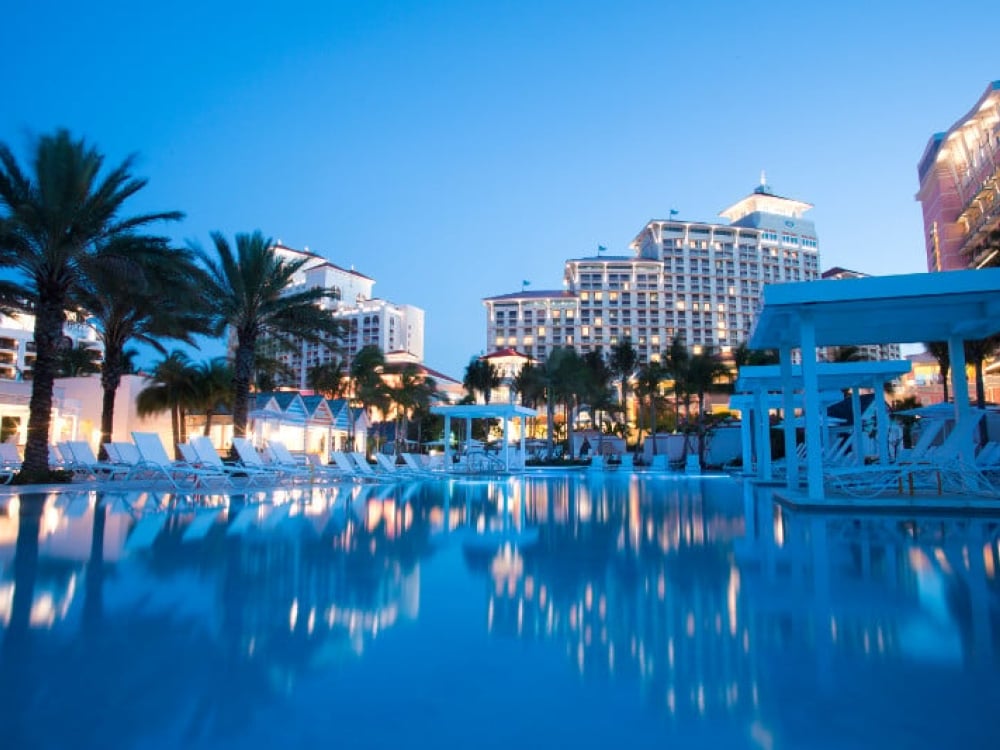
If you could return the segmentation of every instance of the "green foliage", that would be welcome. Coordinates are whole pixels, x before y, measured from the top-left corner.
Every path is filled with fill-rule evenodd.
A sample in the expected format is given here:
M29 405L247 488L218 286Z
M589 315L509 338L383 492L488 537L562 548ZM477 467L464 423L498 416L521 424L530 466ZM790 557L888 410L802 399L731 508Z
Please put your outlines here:
M235 436L245 436L251 379L254 373L258 342L263 339L273 339L280 342L304 341L339 348L345 324L321 304L334 298L334 291L316 287L299 290L292 285L307 259L287 260L281 257L270 239L256 231L236 235L234 248L220 232L213 232L214 257L196 246L195 252L207 269L207 279L203 295L211 301L218 322L217 331L228 325L235 335L233 424Z
M30 171L23 169L8 146L0 143L0 266L16 269L26 282L19 288L6 284L2 291L5 304L17 297L30 304L35 316L34 339L36 350L24 467L24 475L42 475L48 471L48 447L57 353L67 310L77 304L76 296L102 269L138 266L129 237L155 221L181 219L180 212L160 212L122 218L123 205L147 184L132 175L133 156L103 174L104 156L83 140L74 139L65 129L32 141Z

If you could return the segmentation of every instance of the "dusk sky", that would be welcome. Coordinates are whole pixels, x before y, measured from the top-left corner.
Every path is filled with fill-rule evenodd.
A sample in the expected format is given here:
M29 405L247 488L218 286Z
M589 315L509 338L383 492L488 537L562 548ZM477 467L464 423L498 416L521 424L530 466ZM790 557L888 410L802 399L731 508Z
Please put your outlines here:
M916 165L932 133L945 130L968 111L999 72L993 17L958 18L953 5L927 2L568 2L414 2L216 3L34 2L7 3L0 26L6 105L0 109L0 136L23 160L29 137L62 126L94 143L115 164L131 152L140 154L136 172L150 181L131 211L180 209L187 218L168 231L179 242L258 229L294 248L307 248L376 279L375 295L426 309L426 364L460 379L470 357L486 350L484 297L520 290L523 279L534 289L560 288L564 259L594 254L599 244L620 255L646 222L677 209L679 219L708 221L756 187L763 169L775 193L813 203L823 268L838 265L874 274L925 271Z

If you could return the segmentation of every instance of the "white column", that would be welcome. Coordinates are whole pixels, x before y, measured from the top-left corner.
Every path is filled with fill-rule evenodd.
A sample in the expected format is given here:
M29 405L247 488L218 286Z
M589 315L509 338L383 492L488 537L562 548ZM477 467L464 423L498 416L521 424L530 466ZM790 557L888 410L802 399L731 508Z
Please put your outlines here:
M756 448L757 470L757 475L761 480L768 481L772 479L772 474L770 444L770 430L768 408L768 393L759 387L754 394L755 404L754 408L757 430L757 444Z
M889 449L888 445L889 427L889 415L881 382L875 381L872 385L876 418L877 438L877 445L879 457L879 464L885 465L889 463Z
M951 367L952 391L954 402L956 424L955 430L962 429L964 424L970 417L970 405L968 393L968 381L964 348L964 342L961 337L952 337L948 339L949 356ZM959 451L964 460L970 462L974 461L974 447L971 429L965 442L959 447Z
M782 346L779 351L782 387L784 426L783 430L786 467L786 486L790 489L798 488L798 476L799 470L798 455L796 449L795 403L795 391L793 379L791 355L791 346Z
M446 472L451 471L452 465L452 455L450 443L451 419L450 415L446 413L444 419L444 469Z
M753 421L756 418L753 409L748 402L741 415L741 440L743 467L743 475L750 475L753 471L752 436L751 432Z
M852 425L854 445L854 463L857 465L863 465L864 460L863 449L863 441L864 435L863 431L860 392L859 386L853 386L851 390L851 398L853 421Z
M801 353L803 382L803 404L805 420L805 430L807 461L808 495L810 499L821 499L824 493L822 455L820 435L820 403L818 383L818 370L816 358L816 345L815 328L811 317L804 315L800 322Z
M505 470L509 473L510 469L509 446L509 430L510 416L505 414L503 417L503 437Z

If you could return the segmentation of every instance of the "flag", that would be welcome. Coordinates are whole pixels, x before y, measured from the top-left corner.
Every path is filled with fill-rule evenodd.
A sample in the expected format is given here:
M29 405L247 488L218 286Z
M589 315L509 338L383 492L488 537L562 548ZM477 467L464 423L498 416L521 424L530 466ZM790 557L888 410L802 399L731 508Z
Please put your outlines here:
M607 247L599 244L597 249L598 253L605 252L607 251Z
M669 215L672 217L678 215L678 210L672 209L669 210Z
M522 283L522 288L529 286L530 286L531 282L528 280L523 280Z

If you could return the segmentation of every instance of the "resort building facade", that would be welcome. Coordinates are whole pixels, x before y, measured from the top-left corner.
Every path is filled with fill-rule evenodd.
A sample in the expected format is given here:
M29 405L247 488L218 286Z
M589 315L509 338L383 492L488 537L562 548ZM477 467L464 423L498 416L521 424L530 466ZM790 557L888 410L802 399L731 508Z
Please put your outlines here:
M1000 87L1000 81L993 81L970 111L944 132L936 133L931 137L918 164L919 190L916 196L922 207L925 238L927 267L929 271L943 271L979 267L993 260L977 250L985 238L1000 227Z
M292 349L277 348L273 354L292 374L290 380L280 385L306 389L309 369L343 358L343 370L348 371L355 355L365 346L374 345L386 353L393 353L422 363L424 356L424 310L413 305L399 304L372 297L375 280L351 268L343 268L316 254L289 248L279 243L275 250L285 259L306 261L293 280L292 291L319 287L333 291L333 298L324 304L345 322L346 331L338 354L331 341L326 344L312 344L302 340Z
M34 336L35 316L21 313L9 315L0 313L0 380L17 380L30 379L35 359L35 347ZM103 352L103 347L93 328L71 316L63 327L63 344L67 349L83 345Z
M695 353L708 346L724 356L747 339L764 285L820 278L819 244L813 222L803 217L812 205L775 194L763 183L755 191L720 213L729 223L705 223L671 219L649 221L630 243L633 256L593 256L565 261L563 290L525 291L483 299L487 312L487 351L511 347L540 362L555 348L570 345L582 353L595 350L607 353L621 340L630 339L643 362L657 361L677 334Z

